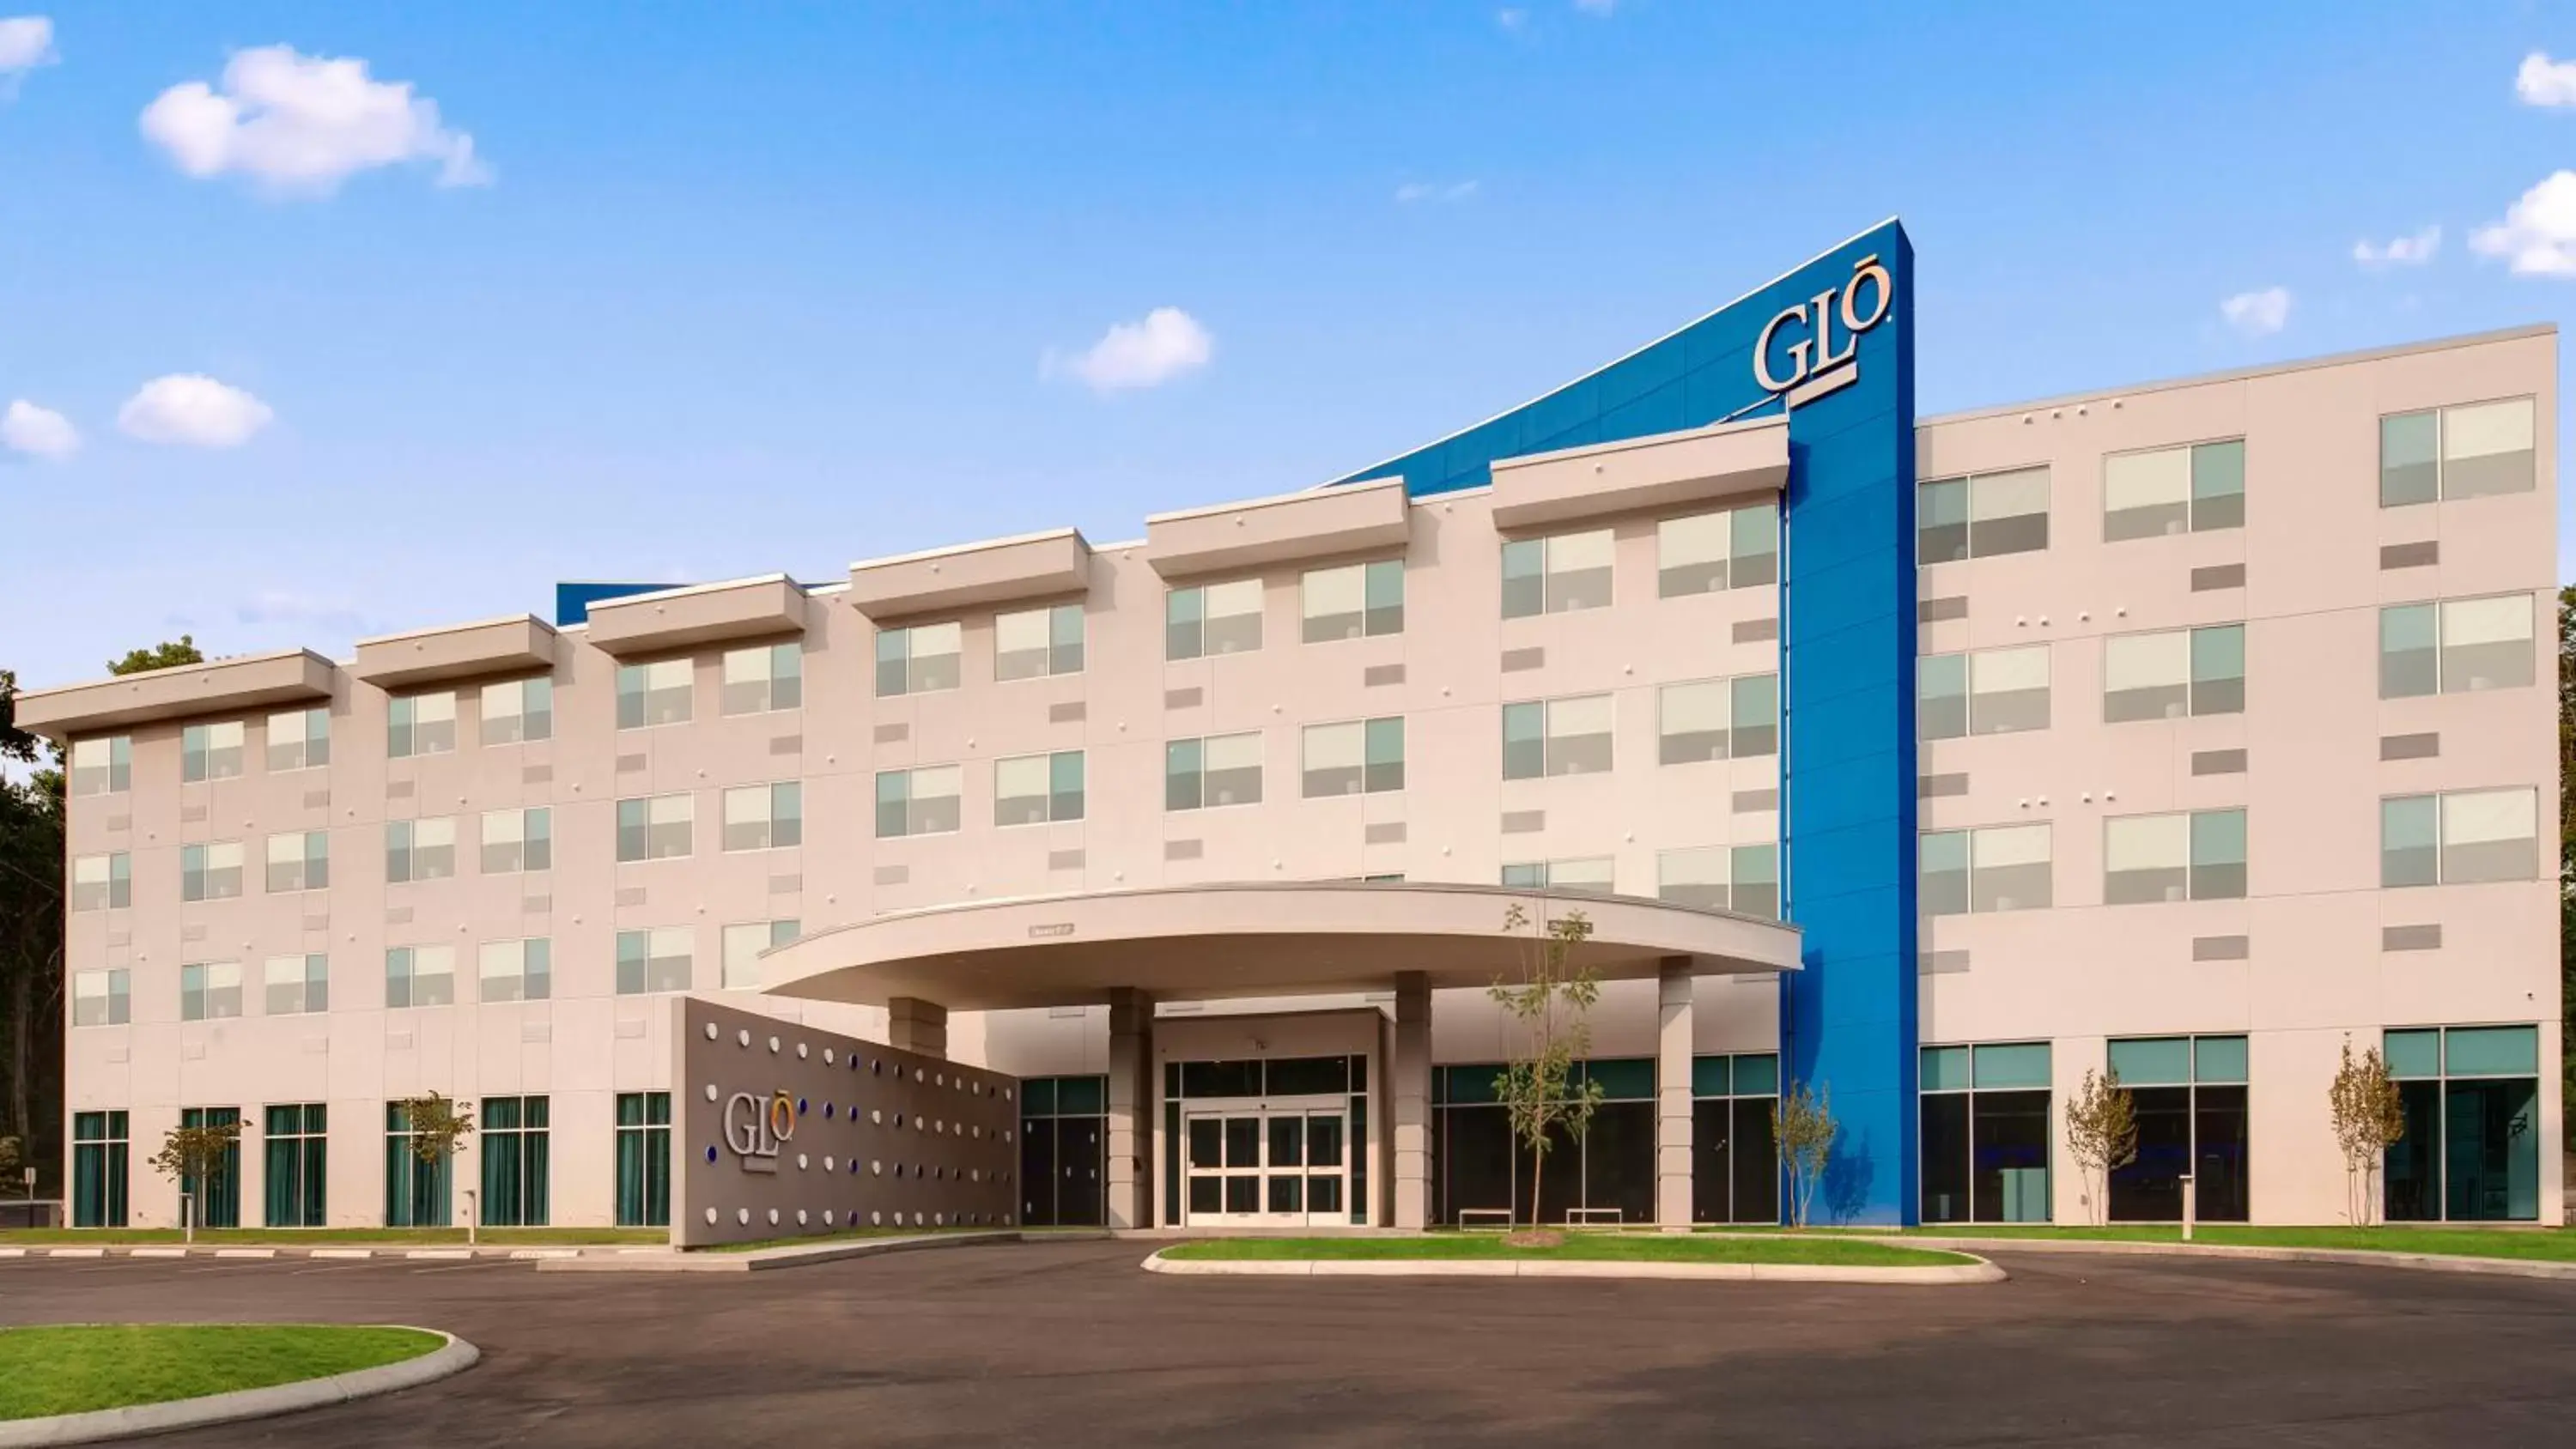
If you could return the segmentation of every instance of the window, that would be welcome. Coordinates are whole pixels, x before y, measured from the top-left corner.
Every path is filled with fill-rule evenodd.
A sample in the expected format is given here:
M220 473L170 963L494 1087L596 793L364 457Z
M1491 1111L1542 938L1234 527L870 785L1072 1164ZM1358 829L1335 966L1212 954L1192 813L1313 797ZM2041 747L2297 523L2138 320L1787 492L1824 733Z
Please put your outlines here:
M1506 780L1605 772L1612 768L1612 696L1605 694L1503 705L1503 776Z
M957 689L961 683L962 625L953 622L880 630L876 637L876 694L881 698Z
M1931 564L2045 549L2048 545L2049 474L2044 467L1924 482L1918 485L1918 564Z
M2047 823L1924 833L1920 839L1919 901L1922 914L1932 916L2048 908L2052 903L2051 832Z
M2050 1044L2041 1042L1966 1046L1930 1046L1920 1050L1921 1219L1925 1224L1968 1222L2044 1222L2051 1219Z
M1619 1220L1634 1224L1654 1220L1656 1083L1654 1061L1634 1058L1579 1061L1571 1065L1568 1081L1574 1091L1597 1085L1600 1099L1580 1140L1557 1136L1533 1184L1530 1155L1512 1139L1508 1110L1496 1101L1495 1083L1504 1068L1494 1063L1434 1067L1431 1074L1434 1218L1443 1225L1455 1224L1462 1210L1512 1208L1521 1222L1531 1219L1533 1190L1548 1223L1566 1222L1571 1208L1618 1212Z
M1663 598L1741 588L1774 585L1778 580L1779 515L1776 500L1744 507L1665 520L1658 524L1658 593Z
M2248 1044L2244 1035L2110 1040L2107 1067L2131 1097L2137 1131L2135 1159L2108 1174L2108 1218L2113 1221L2179 1221L2183 1215L2183 1175L2194 1176L2196 1217L2204 1221L2243 1222L2249 1217Z
M876 777L876 834L880 839L956 832L961 821L962 767L952 765L879 772Z
M1177 811L1254 804L1262 800L1262 736L1258 732L1170 741L1166 749L1166 810Z
M483 1225L507 1227L545 1226L548 1222L550 1171L549 1133L550 1103L546 1096L483 1098L478 1134L481 1165L481 1191L477 1205L479 1220Z
M1775 673L1662 685L1658 697L1659 763L1667 765L1777 754L1778 746L1778 681Z
M1022 1226L1099 1226L1105 1224L1106 1079L1103 1075L1024 1078L1020 1085L1021 1199ZM1178 1135L1180 1100L1176 1081L1168 1081L1165 1096L1168 1126ZM1177 1160L1168 1168L1165 1181L1181 1181ZM1178 1222L1178 1211L1166 1211L1170 1222Z
M327 1225L327 1105L320 1103L267 1106L263 1120L265 1224L272 1228L318 1228Z
M1778 1059L1775 1053L1699 1056L1693 1059L1693 1221L1707 1223L1778 1223L1780 1171L1772 1120L1778 1093Z
M272 835L266 838L266 891L272 894L326 889L329 884L328 833L323 830L303 833Z
M122 793L129 789L131 740L127 735L75 741L71 750L70 793L75 797Z
M273 1016L324 1012L329 1009L327 957L321 953L271 957L263 964L264 1013Z
M2244 440L2238 439L2109 456L2104 459L2104 542L2242 527L2244 516Z
M2047 644L1966 653L1926 656L1918 660L1918 733L1925 740L2046 729L2050 722L2050 656Z
M237 777L243 773L244 725L238 721L185 726L182 733L183 782L198 782Z
M2537 796L2533 789L2517 788L2383 798L2381 805L2381 881L2383 888L2535 879L2538 873Z
M2533 490L2536 486L2534 403L2529 397L2383 416L2380 421L2380 503L2387 507Z
M1303 793L1306 798L1403 790L1405 782L1405 723L1401 716L1305 727L1303 734Z
M240 1145L237 1131L218 1166L202 1182L191 1176L181 1175L178 1189L193 1202L193 1217L199 1226L211 1228L236 1228L239 1224ZM216 1108L182 1108L179 1121L182 1128L239 1127L239 1108Z
M1085 812L1085 755L1079 750L996 760L994 780L994 823L998 826L1082 820Z
M693 854L694 797L688 793L617 801L617 862L628 863L683 857Z
M2382 607L2380 611L2380 697L2386 699L2526 686L2534 682L2534 605L2529 595L2516 595Z
M795 710L802 706L802 645L791 642L726 651L721 658L720 712L728 716Z
M616 1225L623 1227L668 1227L670 1219L671 1098L668 1092L619 1093L616 1098Z
M2104 721L2116 722L2241 713L2245 703L2245 652L2243 624L2110 636L2104 640Z
M2534 1221L2540 1216L2540 1134L2539 1032L2533 1024L2392 1029L2384 1035L2384 1055L2391 1078L2397 1079L2406 1131L2386 1155L2385 1216L2390 1221Z
M78 1027L128 1024L130 1020L130 971L124 968L74 972L73 1026Z
M478 999L483 1003L548 1000L551 995L551 943L549 937L483 942L478 951Z
M1614 891L1615 867L1611 857L1587 857L1552 861L1508 863L1501 867L1500 882L1506 888L1608 894Z
M616 674L617 730L627 730L657 727L690 722L693 712L694 664L687 657L644 664L619 665Z
M454 1001L453 948L443 946L397 947L386 952L386 1004L388 1008L408 1008L451 1005Z
M419 882L453 877L455 870L455 820L449 817L404 821L388 821L386 828L387 852L386 878L389 883Z
M389 701L388 726L388 756L398 758L453 752L456 745L455 723L456 697L452 690L396 697Z
M128 908L131 900L130 855L121 852L79 857L73 861L70 908L75 913Z
M801 843L801 782L789 781L726 790L723 794L723 851L732 852L794 847Z
M1658 857L1658 898L1665 901L1711 909L1728 910L1765 919L1778 919L1780 906L1777 844L1767 842L1743 845L1697 847L1661 852Z
M2113 905L2195 900L2244 898L2247 893L2247 830L2245 810L2232 809L2112 818L2106 821L2104 903Z
M218 842L206 844L182 845L182 900L191 902L236 898L242 894L243 852L240 842Z
M1258 650L1262 643L1262 583L1256 578L1171 590L1166 595L1166 658L1173 661Z
M995 621L995 680L1004 681L1081 673L1085 666L1085 614L1081 604L1065 604L1052 607L998 614Z
M1302 580L1303 639L1308 643L1397 634L1404 630L1404 563L1399 559L1307 571Z
M790 918L730 925L724 928L721 941L721 986L728 990L759 990L760 976L757 958L763 951L793 941L800 933L800 921Z
M1608 529L1505 542L1501 554L1501 615L1505 619L1608 606L1612 599L1614 536Z
M551 677L540 676L484 686L480 693L480 743L485 747L546 740L552 737L553 691Z
M384 1220L386 1227L446 1227L450 1221L452 1149L440 1152L425 1162L418 1152L404 1102L386 1103L386 1186Z
M485 874L505 874L546 871L551 868L551 807L488 811L482 816L480 828L480 871Z
M184 963L180 969L181 1018L187 1022L240 1017L242 1011L240 966L238 962Z
M72 1171L72 1225L83 1228L128 1226L128 1112L118 1111L74 1113Z
M688 927L620 931L616 937L616 991L623 995L689 990L692 976L693 938Z
M271 774L326 766L329 762L329 712L322 707L269 715L266 726L267 753L266 768Z

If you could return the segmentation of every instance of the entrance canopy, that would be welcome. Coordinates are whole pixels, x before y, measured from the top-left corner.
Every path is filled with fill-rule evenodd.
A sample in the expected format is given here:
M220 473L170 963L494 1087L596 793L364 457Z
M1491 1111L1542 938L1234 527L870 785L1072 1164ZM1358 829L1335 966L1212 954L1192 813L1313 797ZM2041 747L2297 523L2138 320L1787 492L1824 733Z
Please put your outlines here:
M1726 912L1618 896L1540 896L1515 888L1455 884L1321 882L1221 884L1065 894L954 904L892 914L815 933L764 953L760 968L770 994L868 1005L914 997L959 1011L1096 1003L1120 987L1176 1000L1386 990L1400 973L1421 972L1432 987L1483 987L1518 973L1539 939L1534 924L1507 935L1506 911L1517 902L1534 921L1581 914L1593 931L1570 959L1608 979L1654 977L1664 961L1686 958L1696 974L1765 973L1798 969L1800 934L1793 926Z

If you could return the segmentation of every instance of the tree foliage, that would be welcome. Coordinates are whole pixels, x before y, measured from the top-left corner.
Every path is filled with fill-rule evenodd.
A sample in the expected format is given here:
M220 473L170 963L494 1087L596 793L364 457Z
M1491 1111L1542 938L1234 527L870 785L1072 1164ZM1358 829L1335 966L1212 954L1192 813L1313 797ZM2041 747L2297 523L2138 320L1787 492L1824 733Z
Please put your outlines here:
M168 1128L161 1147L150 1160L150 1165L163 1175L185 1185L192 1185L197 1199L190 1207L186 1225L192 1229L204 1216L207 1184L222 1172L239 1139L241 1123L237 1120L193 1126L182 1125Z
M194 643L192 635L184 634L178 640L163 642L151 647L131 650L120 659L109 662L106 667L112 675L121 676L205 662L205 656Z
M1591 1041L1588 1013L1599 997L1599 980L1592 970L1571 966L1572 952L1592 934L1592 925L1581 912L1569 911L1541 923L1517 901L1506 910L1505 931L1523 940L1523 969L1519 981L1497 981L1489 993L1519 1027L1504 1070L1495 1080L1497 1098L1506 1109L1513 1135L1532 1155L1531 1227L1542 1223L1540 1193L1545 1156L1563 1139L1579 1145L1603 1096L1601 1085L1587 1077L1578 1085L1572 1081L1574 1065L1588 1056Z
M2116 1069L2097 1074L2088 1067L2079 1088L2066 1107L2066 1131L2070 1153L2080 1170L2094 1221L2107 1221L2107 1183L2110 1174L2136 1161L2138 1133L2133 1095L2119 1084Z
M410 1150L420 1163L433 1166L448 1158L475 1129L470 1105L459 1103L438 1092L433 1091L423 1095L404 1099L399 1103L410 1131Z
M2358 1227L2373 1222L2378 1204L2377 1176L2389 1148L2403 1138L2406 1126L2400 1091L2391 1078L2379 1047L2369 1047L2357 1058L2348 1038L2342 1045L2339 1068L2329 1087L2330 1118L2347 1175L2347 1221Z
M1829 1085L1800 1083L1776 1101L1772 1109L1776 1150L1791 1182L1792 1227L1803 1228L1809 1224L1813 1195L1824 1174L1840 1129L1832 1111Z

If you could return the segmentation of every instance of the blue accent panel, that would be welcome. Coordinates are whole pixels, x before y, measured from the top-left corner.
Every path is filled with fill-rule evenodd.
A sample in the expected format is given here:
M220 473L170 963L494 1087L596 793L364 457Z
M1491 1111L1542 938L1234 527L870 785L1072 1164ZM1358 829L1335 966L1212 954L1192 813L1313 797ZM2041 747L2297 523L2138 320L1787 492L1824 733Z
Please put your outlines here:
M590 606L611 599L683 586L667 583L560 582L556 585L555 624L560 628L585 623Z

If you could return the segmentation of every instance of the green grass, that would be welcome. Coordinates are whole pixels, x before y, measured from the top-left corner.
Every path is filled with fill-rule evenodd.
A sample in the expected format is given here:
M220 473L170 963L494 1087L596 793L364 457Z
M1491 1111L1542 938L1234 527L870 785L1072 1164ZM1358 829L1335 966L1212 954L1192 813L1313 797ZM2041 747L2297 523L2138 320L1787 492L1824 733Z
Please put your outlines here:
M2381 1251L2576 1263L2576 1230L2537 1228L2458 1228L2423 1226L2390 1226L2362 1228L2343 1226L2257 1226L2203 1223L2195 1229L2195 1244ZM1907 1230L1914 1234L1968 1238L2023 1238L2082 1241L2180 1242L2180 1229L2171 1225L2116 1225L2104 1227L2007 1224L1955 1224Z
M380 1228L292 1229L198 1229L194 1242L209 1246L324 1246L344 1244L435 1246L461 1246L467 1241L464 1228ZM668 1243L668 1230L657 1228L484 1228L477 1241L496 1246ZM73 1246L176 1245L186 1240L179 1229L0 1229L0 1246Z
M1415 1237L1230 1238L1191 1241L1166 1250L1166 1258L1208 1260L1465 1260L1544 1259L1579 1261L1899 1267L1955 1266L1971 1260L1953 1253L1830 1238L1717 1236L1585 1232L1570 1234L1559 1247L1524 1248L1507 1245L1500 1234L1450 1234Z
M401 1328L297 1325L91 1325L0 1329L0 1421L155 1403L286 1383L384 1365L423 1355L441 1346L437 1335Z

